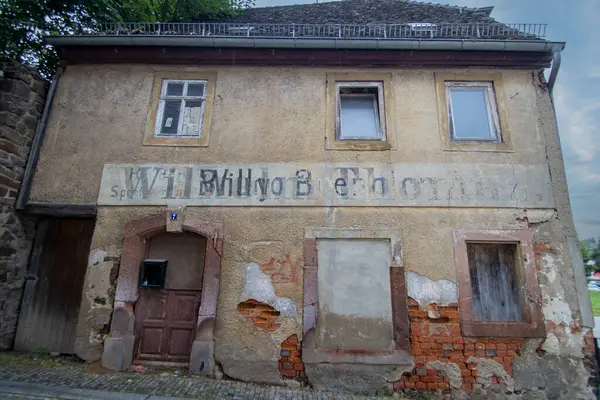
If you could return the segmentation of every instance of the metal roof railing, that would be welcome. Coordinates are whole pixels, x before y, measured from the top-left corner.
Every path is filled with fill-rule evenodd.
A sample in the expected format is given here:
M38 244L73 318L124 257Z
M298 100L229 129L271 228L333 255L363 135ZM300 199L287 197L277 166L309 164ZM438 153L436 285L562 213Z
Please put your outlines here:
M444 23L438 24L428 23L386 24L352 25L346 24L265 24L243 23L105 23L100 25L92 32L84 35L111 36L142 35L147 36L179 36L226 37L281 38L346 39L385 39L438 38L521 39L544 39L546 34L546 24L512 24L490 23Z

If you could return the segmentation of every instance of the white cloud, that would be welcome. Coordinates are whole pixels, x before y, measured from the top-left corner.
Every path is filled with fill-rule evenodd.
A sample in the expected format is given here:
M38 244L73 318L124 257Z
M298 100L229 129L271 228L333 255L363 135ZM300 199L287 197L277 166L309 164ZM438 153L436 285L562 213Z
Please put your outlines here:
M600 182L600 174L594 173L586 173L583 177L584 180L588 182Z
M579 157L578 161L585 162L593 161L599 150L597 141L597 136L600 131L600 127L596 118L596 113L600 108L600 101L597 100L582 107L575 107L570 97L567 92L563 83L557 83L555 87L555 100L563 137L565 137L569 146Z

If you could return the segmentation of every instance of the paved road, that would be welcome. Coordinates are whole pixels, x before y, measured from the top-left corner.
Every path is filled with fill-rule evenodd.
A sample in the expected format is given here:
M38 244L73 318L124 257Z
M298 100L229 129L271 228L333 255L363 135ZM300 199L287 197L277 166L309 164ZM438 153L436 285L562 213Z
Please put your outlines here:
M95 390L72 388L61 386L56 386L8 381L0 381L0 399L4 399L49 400L67 399L72 400L180 400L184 400L184 398L168 397L143 394L121 393Z
M58 400L60 399L79 400L171 400L177 399L173 397L168 397L145 395L108 392L94 390L67 388L69 387L54 386L31 383L24 383L8 381L0 381L0 399L5 400L11 400L15 399L26 400Z
M10 399L31 400L56 400L60 399L81 400L177 400L190 399L264 400L358 400L391 399L385 396L367 396L319 391L303 386L295 388L248 383L224 379L216 380L195 376L189 376L179 371L147 371L143 373L117 373L101 370L95 372L87 364L56 360L31 361L31 355L12 355L8 353L0 353L0 400Z
M208 393L199 392L196 396L175 397L156 395L114 392L76 388L61 386L0 380L0 400L120 400L187 400L191 398L204 399L253 400L257 399L272 400L293 400L297 399L308 400L314 400L371 399L371 397L356 396L321 392L292 390L284 388L263 386L258 390L250 386L246 387L238 385L241 390L232 392L229 387L223 387L223 390L217 392L213 391Z
M9 381L0 380L0 400L116 400L173 400L204 399L253 400L318 400L381 399L389 397L370 397L358 396L336 393L320 392L308 390L295 390L281 387L261 386L257 388L249 384L240 384L236 382L223 386L219 391L197 391L195 395L188 395L184 397L176 397L157 395L106 391L75 388L65 386Z

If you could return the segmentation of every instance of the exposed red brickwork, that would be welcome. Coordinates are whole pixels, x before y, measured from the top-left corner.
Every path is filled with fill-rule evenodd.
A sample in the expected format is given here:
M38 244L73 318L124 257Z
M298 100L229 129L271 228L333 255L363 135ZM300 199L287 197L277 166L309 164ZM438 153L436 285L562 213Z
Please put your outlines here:
M493 360L504 366L508 375L512 375L512 359L520 354L523 339L515 339L466 338L461 335L459 312L457 304L439 308L435 305L429 305L429 312L421 310L417 302L409 298L408 304L409 316L411 324L411 347L415 362L415 369L393 384L395 389L418 389L437 390L450 389L450 381L442 372L427 367L427 363L436 361L455 364L460 368L463 382L462 389L471 390L477 388L477 364L466 362L470 357L485 358ZM493 384L502 383L502 377L492 377L489 383ZM439 318L430 318L430 313L433 317L439 314Z
M277 323L277 319L280 314L281 313L269 305L252 299L238 304L237 309L244 317L254 324L258 328L270 332L277 330L281 325Z
M304 366L302 359L301 345L296 334L295 333L282 342L281 347L279 365L279 369L283 378L291 378L304 379Z
M594 337L593 332L591 329L589 332L585 334L584 339L585 345L584 352L588 354L594 355L595 351L594 342Z

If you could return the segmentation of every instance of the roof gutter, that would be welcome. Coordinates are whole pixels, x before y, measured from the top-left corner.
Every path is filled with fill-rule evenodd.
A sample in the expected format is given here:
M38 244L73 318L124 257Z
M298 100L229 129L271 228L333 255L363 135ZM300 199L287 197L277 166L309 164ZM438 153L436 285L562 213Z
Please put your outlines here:
M553 89L555 85L561 63L561 52L562 51L558 50L554 52L554 53L551 70L547 86L551 97L552 95L553 97Z
M219 47L310 49L346 49L383 50L435 50L458 51L507 51L530 52L560 52L565 46L565 42L550 42L542 40L501 40L461 39L360 39L318 38L282 38L186 36L129 35L125 36L95 36L53 36L44 38L47 43L58 47L65 46L136 46Z

